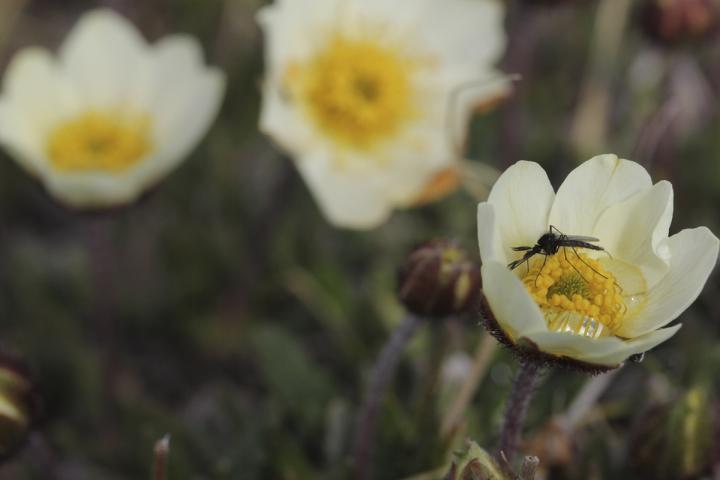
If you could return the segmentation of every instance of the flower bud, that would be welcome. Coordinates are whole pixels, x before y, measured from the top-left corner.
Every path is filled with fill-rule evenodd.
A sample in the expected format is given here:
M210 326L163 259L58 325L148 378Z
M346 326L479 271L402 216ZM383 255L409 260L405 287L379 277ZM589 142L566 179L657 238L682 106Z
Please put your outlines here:
M488 453L480 447L475 442L468 440L465 451L457 454L457 459L453 462L443 480L506 480L506 476L502 474L501 470L496 463Z
M6 458L10 456L22 446L37 419L39 411L39 402L35 387L30 379L26 368L16 360L4 354L0 354L0 458Z
M468 257L467 253L454 242L446 240L438 240L427 243L413 251L400 269L398 277L398 297L410 311L418 315L438 318L461 313L470 309L478 298L481 284L479 266Z
M646 0L640 12L641 20L647 34L655 40L667 45L671 45L704 39L716 26L718 18L718 10L712 0Z

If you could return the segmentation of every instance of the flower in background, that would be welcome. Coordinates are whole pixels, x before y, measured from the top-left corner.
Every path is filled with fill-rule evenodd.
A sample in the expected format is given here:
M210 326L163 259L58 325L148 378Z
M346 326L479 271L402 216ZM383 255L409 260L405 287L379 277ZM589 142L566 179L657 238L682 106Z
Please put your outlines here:
M296 158L296 164L330 222L342 227L371 228L385 220L394 207L404 207L437 198L457 185L456 159L458 139L449 134L450 127L464 127L474 108L490 103L507 94L508 82L492 67L505 46L502 3L494 0L398 0L391 2L376 0L279 0L260 11L259 19L266 36L266 69L260 127Z
M663 328L678 316L697 298L717 261L719 240L705 227L687 229L668 237L673 210L672 184L664 180L653 185L647 171L639 164L604 154L586 162L573 170L555 194L544 170L534 162L519 162L504 172L493 188L487 201L478 206L478 230L487 318L495 334L503 341L529 354L539 352L544 360L558 360L587 366L599 370L617 367L630 356L644 352L673 336L681 325ZM567 235L583 235L595 237L606 252L579 248L561 248L554 256L535 255L528 264L509 270L508 263L523 257L514 247L534 245L551 225Z
M130 202L176 167L204 135L217 114L224 91L224 75L216 69L206 67L198 41L190 37L178 35L165 38L150 46L131 23L109 10L97 10L84 15L61 46L56 59L44 49L26 48L16 55L5 73L0 101L0 140L19 163L42 181L50 193L66 205L77 208L107 207Z

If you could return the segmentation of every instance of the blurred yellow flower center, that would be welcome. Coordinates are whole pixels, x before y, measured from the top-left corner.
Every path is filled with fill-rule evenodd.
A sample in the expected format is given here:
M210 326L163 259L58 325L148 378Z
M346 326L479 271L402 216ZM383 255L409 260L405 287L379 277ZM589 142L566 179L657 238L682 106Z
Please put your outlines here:
M337 34L321 52L302 69L302 79L299 86L302 100L310 115L320 129L336 143L356 149L370 149L380 141L393 136L414 114L411 75L416 62L402 55L401 51L386 46L373 38L350 39Z
M573 252L565 252L561 250L558 254L534 262L522 281L543 312L550 331L567 332L592 338L596 338L614 334L620 326L628 310L625 299L614 275L603 267L601 263L582 254L577 255Z
M68 172L122 172L135 165L151 150L152 145L150 137L150 119L143 115L130 116L111 112L88 111L66 121L57 126L50 134L47 141L47 152L51 163L58 170Z

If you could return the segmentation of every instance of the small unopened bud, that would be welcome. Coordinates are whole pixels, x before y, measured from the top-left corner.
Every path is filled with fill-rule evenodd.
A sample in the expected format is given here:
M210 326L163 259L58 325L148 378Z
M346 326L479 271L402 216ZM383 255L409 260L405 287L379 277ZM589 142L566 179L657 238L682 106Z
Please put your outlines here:
M39 411L39 403L37 393L25 367L16 360L4 354L0 354L0 460L9 457L22 446L37 419Z
M451 465L443 480L506 480L507 478L490 455L473 441L467 440L465 451L458 453L457 458Z
M713 0L646 0L640 12L642 22L645 30L650 37L666 45L672 45L702 40L716 27L718 19L718 10Z
M479 267L456 243L446 240L438 240L426 244L413 251L400 269L398 277L398 296L408 310L418 315L438 318L466 311L473 306L479 295L481 280Z

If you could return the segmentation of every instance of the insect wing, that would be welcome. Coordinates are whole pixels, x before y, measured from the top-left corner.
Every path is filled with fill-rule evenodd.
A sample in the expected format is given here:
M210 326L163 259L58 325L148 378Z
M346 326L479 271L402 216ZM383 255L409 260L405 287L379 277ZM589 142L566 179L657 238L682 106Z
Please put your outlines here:
M597 242L601 241L598 238L587 236L565 235L563 240L567 241L576 242L590 243L591 242Z

